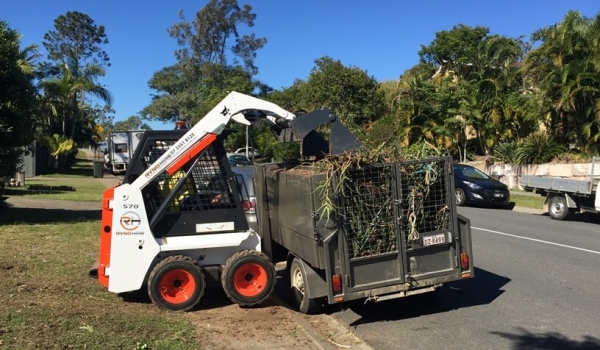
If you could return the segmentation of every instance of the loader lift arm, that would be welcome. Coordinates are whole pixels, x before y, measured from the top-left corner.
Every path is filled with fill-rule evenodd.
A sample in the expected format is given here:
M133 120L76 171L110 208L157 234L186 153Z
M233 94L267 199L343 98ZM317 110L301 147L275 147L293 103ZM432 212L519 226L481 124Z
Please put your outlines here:
M258 125L262 120L266 119L274 124L276 120L293 120L296 116L273 103L257 98L236 92L231 92L221 101L203 118L183 135L180 140L162 155L137 178L130 185L135 188L142 189L150 183L162 172L166 170L170 176L180 169L183 165L206 149L223 131L231 119L245 125Z

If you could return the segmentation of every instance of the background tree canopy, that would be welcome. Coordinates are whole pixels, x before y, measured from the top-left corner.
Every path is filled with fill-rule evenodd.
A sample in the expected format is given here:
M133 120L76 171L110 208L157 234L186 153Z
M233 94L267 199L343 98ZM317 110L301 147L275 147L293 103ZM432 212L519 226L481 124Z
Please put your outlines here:
M147 82L154 92L149 104L139 114L117 122L111 106L112 95L101 82L111 62L104 48L108 41L105 29L86 14L72 11L58 17L41 42L48 51L47 61L39 63L36 44L21 48L20 35L1 22L0 85L0 173L9 174L17 166L8 159L16 159L21 149L35 138L40 141L51 138L79 145L92 144L114 129L150 129L145 121L153 120L171 122L183 119L194 125L230 91L238 91L272 101L293 113L325 107L332 109L353 132L369 145L394 144L400 147L418 147L424 143L464 161L476 156L496 157L497 161L538 162L559 158L585 158L598 154L600 134L600 14L588 19L575 11L567 12L561 22L532 32L530 41L494 34L485 26L472 27L459 23L451 28L437 32L431 43L424 43L419 51L419 61L395 80L380 82L360 67L345 65L341 60L327 56L316 58L308 77L297 77L291 86L277 90L256 78L258 70L255 59L268 40L251 31L258 16L249 5L240 5L237 0L211 0L189 20L180 12L180 21L166 30L178 45L174 65L158 68ZM233 132L225 142L229 150L245 146L246 139L266 157L285 158L298 150L277 144L268 127L248 128L233 123L228 126Z

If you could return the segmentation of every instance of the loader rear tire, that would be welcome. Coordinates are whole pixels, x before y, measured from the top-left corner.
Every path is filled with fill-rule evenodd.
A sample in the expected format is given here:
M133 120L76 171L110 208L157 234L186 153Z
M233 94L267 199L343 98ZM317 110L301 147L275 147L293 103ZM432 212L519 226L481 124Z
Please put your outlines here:
M251 307L259 305L270 297L274 289L276 280L276 273L273 265L264 254L254 250L244 250L233 255L227 260L221 276L221 280L224 291L230 300L243 307Z
M156 265L150 274L148 282L148 294L153 303L161 309L175 311L188 311L198 304L204 293L206 285L204 275L201 268L192 257L180 255L165 258Z

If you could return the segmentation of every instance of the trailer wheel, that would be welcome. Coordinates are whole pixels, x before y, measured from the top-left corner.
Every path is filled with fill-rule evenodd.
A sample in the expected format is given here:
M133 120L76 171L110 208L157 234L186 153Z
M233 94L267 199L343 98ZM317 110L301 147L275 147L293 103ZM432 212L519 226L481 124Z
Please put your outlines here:
M455 188L455 202L457 206L463 206L466 202L466 194L463 189L456 187L458 188Z
M233 255L227 260L221 276L221 280L224 291L230 300L239 305L245 307L250 307L258 305L268 299L271 295L274 289L276 280L276 273L273 265L264 254L254 250L244 250Z
M294 300L299 311L306 314L314 314L320 311L323 304L323 298L310 298L306 289L307 280L305 273L298 258L294 258L290 267L290 279L292 291L294 295Z
M148 284L148 294L153 303L162 309L176 311L188 311L198 304L204 293L206 284L202 270L191 257L180 255L165 258L157 264L150 274Z
M548 205L548 211L551 218L555 220L563 220L567 218L571 214L571 210L567 206L566 198L562 196L554 196L549 200Z

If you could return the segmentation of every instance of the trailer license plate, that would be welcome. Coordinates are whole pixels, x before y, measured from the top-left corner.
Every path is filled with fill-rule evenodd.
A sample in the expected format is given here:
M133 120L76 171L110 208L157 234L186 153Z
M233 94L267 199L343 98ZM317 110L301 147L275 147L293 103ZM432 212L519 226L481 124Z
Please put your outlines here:
M442 244L446 242L446 238L445 234L441 233L443 234L438 234L430 236L427 236L423 237L423 244L424 246L428 246Z

